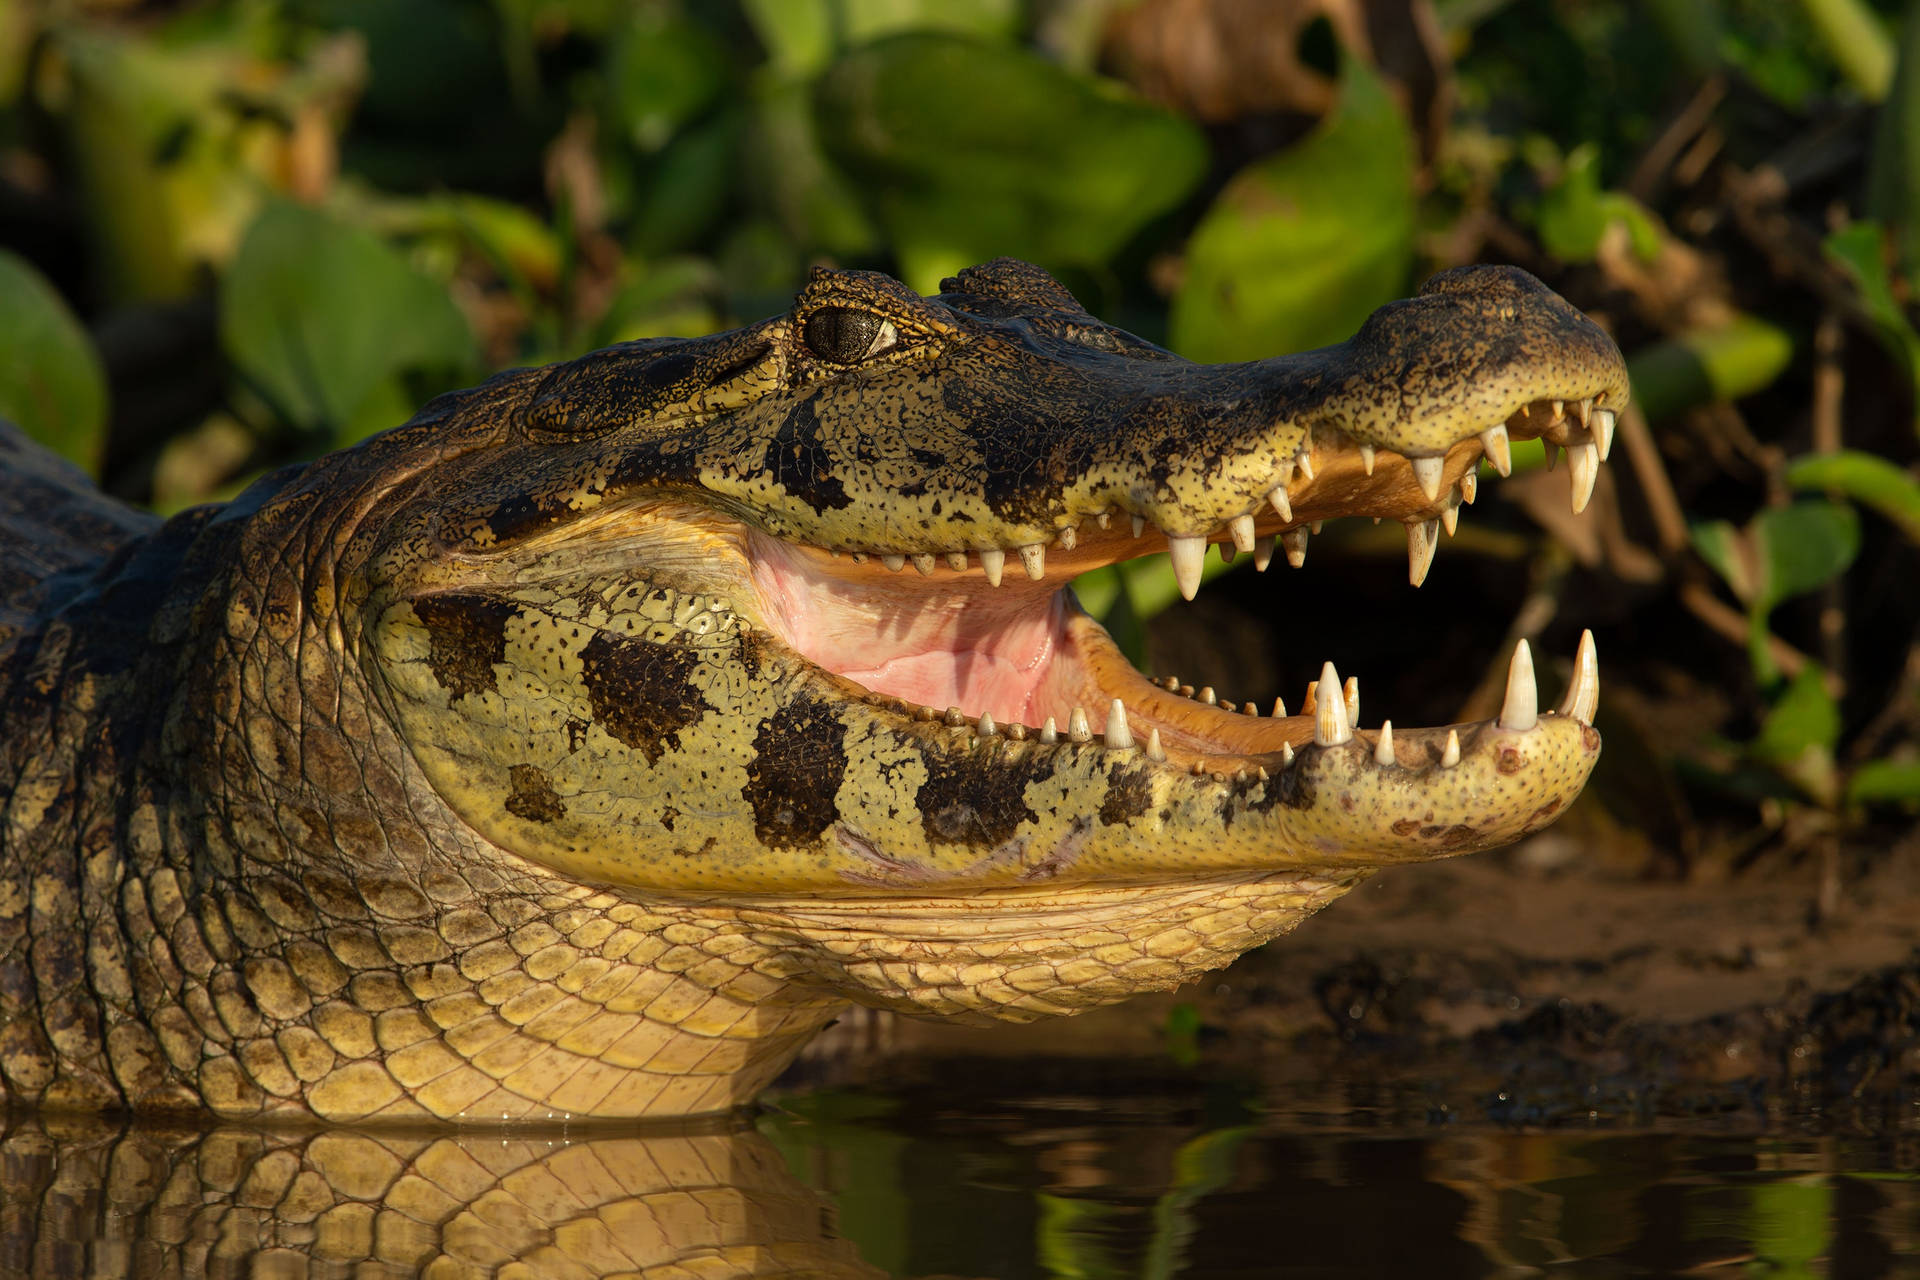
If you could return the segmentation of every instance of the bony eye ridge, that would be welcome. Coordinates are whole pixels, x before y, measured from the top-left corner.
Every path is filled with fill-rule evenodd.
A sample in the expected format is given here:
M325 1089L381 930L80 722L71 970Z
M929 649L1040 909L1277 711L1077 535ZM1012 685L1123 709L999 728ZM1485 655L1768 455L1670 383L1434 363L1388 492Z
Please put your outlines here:
M842 364L852 364L878 354L897 344L897 332L892 324L873 312L847 307L825 307L813 312L804 323L803 338L810 351L821 359Z

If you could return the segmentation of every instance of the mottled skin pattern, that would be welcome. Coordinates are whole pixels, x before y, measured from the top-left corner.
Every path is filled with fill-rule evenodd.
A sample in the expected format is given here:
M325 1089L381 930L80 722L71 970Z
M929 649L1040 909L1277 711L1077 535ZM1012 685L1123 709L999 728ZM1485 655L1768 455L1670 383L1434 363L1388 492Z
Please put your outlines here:
M1127 706L1166 729L1170 761L1133 747L955 722L817 667L787 641L763 566L789 556L827 597L989 590L964 554L1049 542L1054 575L1164 547L1127 524L1222 539L1224 523L1257 512L1263 535L1350 513L1427 522L1447 505L1424 496L1407 458L1443 459L1448 494L1481 456L1476 433L1552 401L1624 402L1624 372L1606 336L1526 275L1494 268L1447 274L1336 349L1240 366L1195 366L1094 320L1044 273L1005 261L970 270L931 300L868 272L818 272L788 315L711 339L633 343L550 368L509 372L347 452L264 478L235 502L157 523L114 508L7 428L0 440L0 1097L45 1107L356 1119L688 1114L746 1103L846 1001L979 1021L1062 1014L1184 981L1285 930L1381 865L1502 844L1549 821L1580 789L1599 742L1580 717L1457 727L1458 763L1440 761L1446 729L1397 731L1398 764L1376 765L1372 734L1316 746L1312 717L1237 718L1146 685L1065 602L1057 639L1098 696L1125 683ZM836 552L943 558L903 578ZM1281 459L1291 519L1265 505ZM832 346L850 313L872 351Z

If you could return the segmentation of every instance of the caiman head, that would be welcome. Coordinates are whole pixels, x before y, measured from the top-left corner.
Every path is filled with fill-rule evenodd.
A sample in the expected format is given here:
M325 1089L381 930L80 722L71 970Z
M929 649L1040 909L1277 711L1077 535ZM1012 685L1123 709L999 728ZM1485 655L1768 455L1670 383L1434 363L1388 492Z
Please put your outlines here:
M876 273L817 269L787 314L712 338L633 342L498 382L479 408L458 401L384 440L396 459L430 448L431 465L388 492L363 565L342 588L363 628L357 658L440 798L498 850L577 880L668 895L814 902L820 912L1016 918L1027 904L1085 903L1110 895L1259 882L1286 899L1214 929L1207 964L1264 939L1379 866L1493 848L1545 825L1574 798L1597 758L1595 656L1584 642L1564 704L1541 714L1524 645L1497 720L1448 726L1361 728L1356 689L1328 667L1304 707L1238 707L1138 673L1064 585L1083 570L1165 550L1189 598L1209 546L1298 561L1317 522L1358 515L1403 522L1416 585L1484 459L1506 472L1509 438L1542 436L1571 450L1575 507L1582 506L1628 390L1620 353L1604 333L1524 271L1481 267L1447 271L1333 348L1241 364L1201 366L1098 321L1040 269L1006 259L966 270L928 298ZM869 983L837 967L830 982L854 997L921 1010L959 1007L892 980ZM971 925L934 922L913 941L930 958ZM1136 985L1164 985L1185 973L1162 965Z

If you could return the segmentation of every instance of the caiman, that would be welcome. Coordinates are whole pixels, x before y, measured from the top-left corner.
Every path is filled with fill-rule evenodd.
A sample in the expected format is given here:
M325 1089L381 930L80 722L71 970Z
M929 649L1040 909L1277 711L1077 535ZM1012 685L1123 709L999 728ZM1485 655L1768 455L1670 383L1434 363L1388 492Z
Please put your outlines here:
M1598 754L1594 650L1583 640L1559 711L1540 713L1523 643L1496 720L1433 728L1360 728L1356 686L1326 667L1306 706L1242 707L1137 672L1061 584L1082 570L1164 550L1189 597L1208 548L1298 561L1318 521L1371 516L1405 523L1416 584L1485 461L1504 473L1514 436L1569 449L1575 508L1583 505L1629 389L1618 349L1599 328L1523 271L1483 267L1444 271L1338 346L1250 363L1200 366L1097 320L1042 270L1006 259L966 270L929 298L870 271L817 270L785 315L710 338L636 341L436 399L405 425L164 522L111 503L11 430L0 436L0 1078L8 1101L54 1108L260 1116L525 1118L704 1113L749 1101L846 1002L980 1023L1064 1014L1183 982L1285 931L1384 865L1497 847L1549 823L1580 790Z

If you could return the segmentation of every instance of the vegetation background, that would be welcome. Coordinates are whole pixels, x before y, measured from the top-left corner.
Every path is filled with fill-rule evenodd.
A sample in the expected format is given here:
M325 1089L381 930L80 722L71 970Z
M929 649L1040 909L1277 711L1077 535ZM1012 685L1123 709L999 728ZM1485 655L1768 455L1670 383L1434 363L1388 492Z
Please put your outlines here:
M1162 557L1082 579L1081 595L1147 663L1237 698L1292 697L1331 655L1400 720L1440 724L1492 710L1510 640L1527 635L1564 660L1583 626L1595 629L1607 672L1598 796L1575 815L1599 861L1619 873L1704 879L1818 859L1828 913L1859 863L1913 838L1920 793L1920 493L1915 401L1920 375L1920 23L1882 0L161 0L0 0L0 409L131 499L163 512L230 495L266 469L345 445L403 420L430 394L628 338L706 333L781 310L813 262L888 269L926 292L960 265L1010 253L1054 270L1094 312L1200 361L1251 357L1334 342L1434 270L1476 260L1522 264L1607 324L1630 357L1637 398L1591 511L1576 522L1536 443L1483 496L1418 594L1399 579L1399 530L1328 525L1305 569L1233 573L1180 608Z

